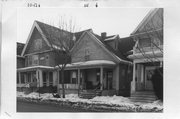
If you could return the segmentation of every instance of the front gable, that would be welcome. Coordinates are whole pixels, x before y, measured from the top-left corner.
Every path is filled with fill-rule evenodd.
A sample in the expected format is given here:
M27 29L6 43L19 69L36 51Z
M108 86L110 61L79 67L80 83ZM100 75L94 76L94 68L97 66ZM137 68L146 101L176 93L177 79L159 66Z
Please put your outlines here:
M92 34L85 32L81 37L79 41L72 50L71 52L72 54L72 63L79 62L81 62L93 60L107 60L116 62L118 61L114 59L103 47L104 46L102 46L97 42L101 42L100 41L96 42L98 41L95 41L99 39L96 39L91 36Z
M152 10L151 10L140 23L136 28L131 34L131 35L143 33L149 31L159 30L163 28L163 8L156 8Z
M40 33L36 25L33 29L32 27L32 32L31 32L27 43L24 50L23 55L28 54L34 53L41 52L45 51L50 50L50 47L49 47L44 39Z

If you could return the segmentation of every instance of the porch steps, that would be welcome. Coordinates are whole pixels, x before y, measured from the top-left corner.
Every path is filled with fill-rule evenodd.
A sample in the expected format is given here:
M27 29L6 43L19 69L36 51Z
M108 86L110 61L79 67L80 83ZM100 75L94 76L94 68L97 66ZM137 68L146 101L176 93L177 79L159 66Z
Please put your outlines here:
M147 103L151 103L157 99L153 91L137 91L139 92L135 92L131 94L130 100L133 102Z
M100 96L101 95L101 91L99 90L82 90L81 92L80 90L79 97L82 98L87 99L91 99L97 96Z

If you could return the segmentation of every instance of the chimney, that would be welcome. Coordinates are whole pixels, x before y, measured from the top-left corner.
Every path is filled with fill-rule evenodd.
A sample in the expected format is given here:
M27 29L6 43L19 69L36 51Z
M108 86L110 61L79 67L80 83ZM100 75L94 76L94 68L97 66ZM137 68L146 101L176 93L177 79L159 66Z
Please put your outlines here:
M101 38L103 42L106 37L107 33L106 32L102 32L101 34Z

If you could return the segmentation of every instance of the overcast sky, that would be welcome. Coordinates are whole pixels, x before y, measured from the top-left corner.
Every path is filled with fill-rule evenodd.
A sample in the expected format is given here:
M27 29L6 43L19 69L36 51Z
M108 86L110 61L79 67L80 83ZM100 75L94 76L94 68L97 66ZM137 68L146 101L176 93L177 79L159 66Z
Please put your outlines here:
M35 20L41 21L46 23L51 24L53 23L54 25L58 24L58 21L61 16L68 20L68 19L72 18L76 25L76 28L83 30L91 28L94 32L95 33L100 35L101 32L107 32L107 35L119 34L120 38L129 36L142 20L146 15L152 8L39 8L19 8L17 14L17 20L18 42L22 42L25 43L29 34L34 21Z

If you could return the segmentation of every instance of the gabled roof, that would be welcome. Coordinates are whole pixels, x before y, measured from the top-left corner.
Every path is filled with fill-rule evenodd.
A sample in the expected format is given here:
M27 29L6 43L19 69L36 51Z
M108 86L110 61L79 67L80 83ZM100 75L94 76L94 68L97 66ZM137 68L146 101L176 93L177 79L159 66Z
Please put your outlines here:
M127 57L127 53L131 50L132 50L135 43L131 37L121 38L120 39L119 35L114 35L108 36L103 39L102 38L102 37L94 33L93 32L94 36L95 36L99 39L102 39L100 40L103 44L105 48L106 47L109 51L113 53L121 59L125 60L129 60ZM113 49L110 45L109 46L107 42L112 41L114 40L118 40L118 48L117 50Z
M84 32L82 36L81 36L79 40L74 46L71 51L72 52L73 51L76 46L77 48L78 43L79 43L83 36L83 35L87 34L91 36L93 40L94 39L107 53L109 53L115 60L115 61L127 63L132 63L126 60L128 59L124 57L121 53L122 52L116 51L104 42L101 40L100 41L101 37L100 36L92 32L85 31L87 32Z
M78 41L83 33L86 31L91 32L93 32L92 29L88 29L86 30L85 30L73 33L75 35L76 41Z
M20 56L25 45L24 43L17 42L17 55Z
M37 29L42 36L45 41L50 48L51 46L51 45L55 47L58 47L62 45L58 40L63 37L59 36L62 35L62 34L66 36L67 34L73 41L74 35L77 42L77 40L78 40L83 33L83 32L87 31L91 31L91 29L88 29L83 31L72 33L58 28L47 24L43 23L39 21L35 20L29 35L28 38L28 39L21 55L24 55L25 51L30 39L33 32L34 28L38 28Z
M163 17L163 8L156 8L149 11L149 12L140 23L136 28L131 34L132 35L137 34L143 32L145 32L144 28L148 26L145 26L149 23L150 23L151 20L154 21L156 21L151 19L153 19L157 19L159 23L159 24L154 26L155 28L156 26L158 30L158 27L161 28L163 27L163 21L162 23ZM153 30L151 29L145 29L148 30ZM157 18L158 17L160 18Z
M37 21L35 21L38 25L42 31L43 35L44 35L50 44L58 46L62 44L58 44L61 43L57 40L62 37L60 36L61 34L70 36L72 39L73 35L72 33L58 28L44 23Z
M79 41L80 36L84 33L83 32L87 31L91 31L93 29L89 29L77 32L72 32L66 31L50 25L37 21L35 21L39 26L41 29L43 33L46 37L48 41L55 45L62 45L58 43L61 43L57 41L57 40L62 37L60 36L61 34L70 36L72 40L75 35L76 42L78 39Z

